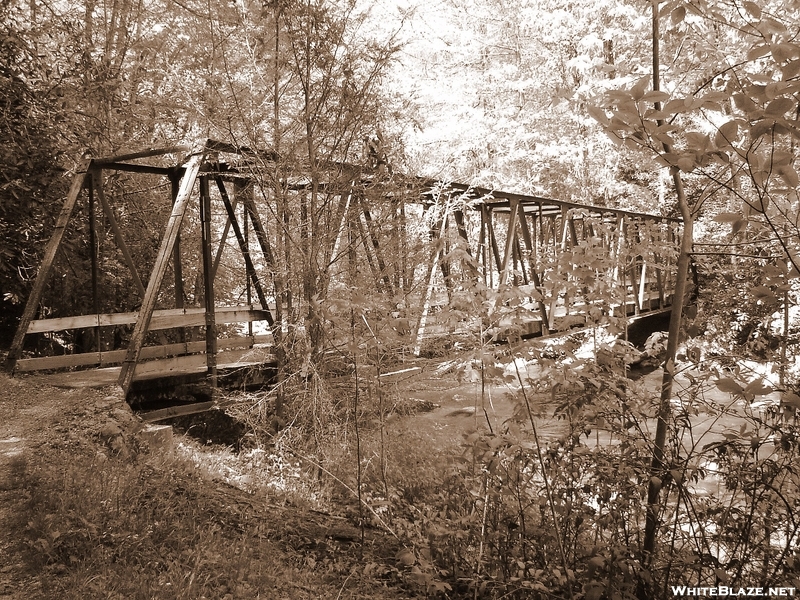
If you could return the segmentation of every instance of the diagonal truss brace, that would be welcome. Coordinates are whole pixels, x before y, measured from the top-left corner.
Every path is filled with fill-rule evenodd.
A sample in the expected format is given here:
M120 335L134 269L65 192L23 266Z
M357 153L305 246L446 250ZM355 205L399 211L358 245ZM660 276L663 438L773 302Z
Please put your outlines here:
M156 303L158 294L186 211L199 170L205 155L205 148L193 155L186 165L186 169L181 182L180 188L167 224L166 229L144 297L118 380L118 384L127 395L135 374L135 370Z
M89 169L92 161L86 161L81 165L76 174L57 220L54 232L46 247L43 260L35 280L34 285L28 299L8 354L7 359L13 367L21 355L24 337L35 314L44 291L49 274L54 262L55 256L61 244L65 231L73 212L78 196L89 178Z

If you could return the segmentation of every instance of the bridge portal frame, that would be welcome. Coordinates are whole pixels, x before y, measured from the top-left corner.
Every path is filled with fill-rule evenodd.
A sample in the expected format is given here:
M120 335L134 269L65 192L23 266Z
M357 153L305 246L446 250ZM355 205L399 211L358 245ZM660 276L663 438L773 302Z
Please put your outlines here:
M248 218L268 263L272 260L270 250L248 181L234 173L223 173L209 159L219 152L242 154L250 151L212 140L204 140L192 146L154 148L97 159L87 159L77 168L50 238L8 353L7 358L13 372L81 366L107 367L120 363L116 382L127 395L135 379L153 379L200 369L206 372L212 385L216 385L218 354L223 351L227 361L240 366L256 344L271 340L272 335L217 340L217 324L265 321L272 327L274 319L260 280L253 263L247 239ZM170 180L172 207L146 289L139 274L112 206L104 193L103 174L107 170L163 176ZM76 205L85 190L88 206L93 314L47 319L34 319ZM96 200L101 204L101 214L110 225L118 251L129 270L142 305L137 312L103 314L99 312L97 217ZM201 229L201 248L203 267L204 306L200 309L184 307L180 229L197 188ZM259 306L215 307L213 283L230 228L234 232L246 266L248 302L255 289ZM97 351L56 357L20 359L26 334L50 332L87 327L94 328ZM211 237L211 183L215 183L227 214L227 222L215 257ZM126 350L100 351L100 326L134 325ZM175 279L175 308L156 310L159 292L171 262ZM133 161L182 154L177 166L163 167ZM185 341L184 328L205 325L204 341ZM181 343L169 343L162 330L181 329ZM145 337L151 330L159 335L161 346L144 346ZM235 211L236 200L241 200L243 208L244 234ZM233 202L224 183L234 181L236 194ZM259 355L259 363L272 357ZM152 363L141 365L142 359L152 359Z

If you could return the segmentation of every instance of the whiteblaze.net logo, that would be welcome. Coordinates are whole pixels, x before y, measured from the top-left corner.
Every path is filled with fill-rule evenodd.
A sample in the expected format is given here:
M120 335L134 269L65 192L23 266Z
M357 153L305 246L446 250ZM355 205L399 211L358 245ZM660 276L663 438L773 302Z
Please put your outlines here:
M708 587L671 586L673 595L677 597L749 597L758 598L791 597L795 596L796 588L792 587L730 587L726 586Z

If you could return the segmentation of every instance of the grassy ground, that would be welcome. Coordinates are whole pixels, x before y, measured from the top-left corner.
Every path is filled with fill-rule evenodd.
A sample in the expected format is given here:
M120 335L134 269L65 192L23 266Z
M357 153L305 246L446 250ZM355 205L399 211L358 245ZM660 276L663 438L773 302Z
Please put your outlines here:
M415 590L408 586L403 564L395 560L402 547L396 538L372 527L363 532L345 516L314 510L281 492L248 493L208 477L209 470L196 466L202 448L174 452L152 451L139 442L141 425L122 402L98 390L57 390L0 373L0 583L0 599L205 599L414 598Z

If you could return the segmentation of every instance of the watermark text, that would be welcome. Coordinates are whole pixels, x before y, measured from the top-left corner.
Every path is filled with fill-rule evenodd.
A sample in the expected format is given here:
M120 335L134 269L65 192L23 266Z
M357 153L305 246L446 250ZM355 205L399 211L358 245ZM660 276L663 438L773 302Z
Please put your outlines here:
M796 588L792 587L733 587L726 586L704 587L678 586L671 586L673 596L680 597L751 597L759 598L774 597L794 597L796 594Z

